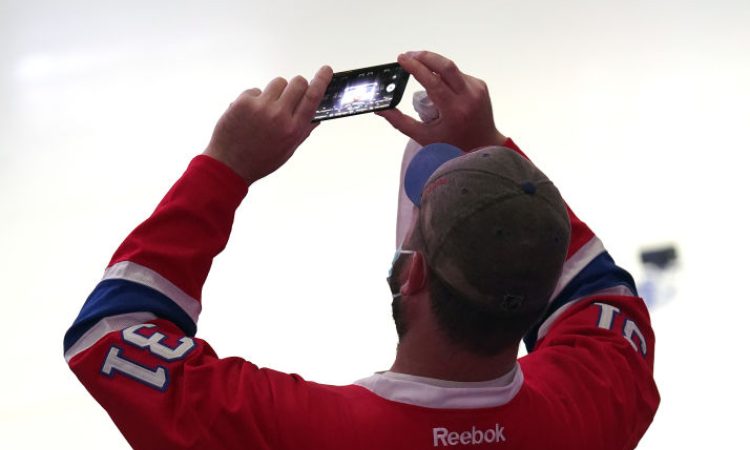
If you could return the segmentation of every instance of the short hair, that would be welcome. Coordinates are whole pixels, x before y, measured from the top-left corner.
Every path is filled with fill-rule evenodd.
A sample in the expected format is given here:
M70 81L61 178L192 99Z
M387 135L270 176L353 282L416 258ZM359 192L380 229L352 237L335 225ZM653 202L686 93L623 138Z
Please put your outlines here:
M437 277L432 270L429 270L427 288L430 295L431 308L436 318L440 328L454 344L467 351L480 356L493 356L512 346L516 346L530 329L542 318L547 308L544 304L535 310L520 312L509 312L492 309L485 305L464 299Z
M538 303L533 308L496 308L465 298L442 280L429 265L426 258L427 268L426 286L430 297L430 305L440 328L452 343L467 351L480 356L495 356L511 346L517 346L525 335L542 319L548 307L547 303ZM421 252L425 249L419 226L415 228L407 241L408 247ZM406 324L402 322L397 327L401 326L401 332L406 332ZM394 305L394 320L397 314L398 305Z

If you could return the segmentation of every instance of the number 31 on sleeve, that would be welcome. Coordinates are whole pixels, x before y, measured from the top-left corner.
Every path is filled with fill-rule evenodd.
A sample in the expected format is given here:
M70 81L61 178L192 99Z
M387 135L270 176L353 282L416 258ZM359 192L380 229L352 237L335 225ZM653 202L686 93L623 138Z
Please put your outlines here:
M100 372L105 375L111 377L118 373L129 377L159 391L165 391L169 384L169 371L167 367L159 366L152 368L144 366L121 356L122 349L113 344L108 351ZM178 340L178 345L174 348L165 344L166 336L156 331L148 337L138 332L143 329L154 328L155 324L139 324L123 330L122 335L124 342L132 346L142 349L146 349L153 355L165 361L175 361L185 357L195 348L195 342L190 338L185 336Z

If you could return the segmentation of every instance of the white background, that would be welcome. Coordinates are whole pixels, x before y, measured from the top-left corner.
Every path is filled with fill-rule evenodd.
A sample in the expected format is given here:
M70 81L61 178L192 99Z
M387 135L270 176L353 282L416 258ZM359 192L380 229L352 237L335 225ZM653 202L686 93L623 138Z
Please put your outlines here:
M202 151L221 112L244 88L263 87L274 76L312 75L322 63L340 71L393 61L402 50L432 49L453 58L464 71L484 79L490 86L498 129L512 137L554 179L575 210L598 233L616 259L641 279L640 249L673 242L681 253L674 300L651 312L657 336L656 375L662 396L661 409L638 449L689 448L746 449L748 355L745 339L750 297L744 284L748 238L746 165L750 139L750 4L746 0L664 1L393 1L370 2L322 1L24 1L0 0L0 269L2 313L0 332L0 449L73 448L128 448L106 415L69 372L62 357L62 338L122 237L147 216L193 155ZM389 367L396 347L385 277L394 248L397 178L404 139L379 117L368 115L323 123L283 169L253 187L238 214L228 249L217 259L204 291L204 310L198 332L223 356L235 355L320 382L343 384ZM411 113L410 98L417 85L412 79L401 108Z

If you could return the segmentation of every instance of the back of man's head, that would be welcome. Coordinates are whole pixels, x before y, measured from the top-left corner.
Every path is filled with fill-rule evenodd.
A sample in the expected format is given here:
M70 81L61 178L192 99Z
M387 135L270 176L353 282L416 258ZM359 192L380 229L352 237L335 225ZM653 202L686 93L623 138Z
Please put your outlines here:
M429 268L428 285L433 310L441 327L452 340L467 350L482 355L493 355L512 345L517 345L521 338L543 315L560 275L569 244L570 225L565 205L557 189L539 169L513 150L501 147L488 147L449 160L441 164L423 185L418 200L419 216L410 245L422 253ZM428 145L423 151L431 151Z

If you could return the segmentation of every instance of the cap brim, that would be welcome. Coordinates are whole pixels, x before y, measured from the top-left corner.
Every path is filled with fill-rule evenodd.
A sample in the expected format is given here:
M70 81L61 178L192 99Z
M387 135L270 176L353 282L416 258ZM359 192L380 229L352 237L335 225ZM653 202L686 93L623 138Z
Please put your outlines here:
M444 143L433 143L425 146L417 152L407 168L404 178L404 189L407 196L415 206L420 207L423 189L427 181L437 169L445 163L464 154L462 150L452 145Z

